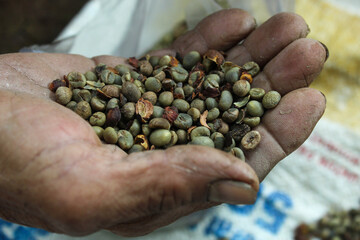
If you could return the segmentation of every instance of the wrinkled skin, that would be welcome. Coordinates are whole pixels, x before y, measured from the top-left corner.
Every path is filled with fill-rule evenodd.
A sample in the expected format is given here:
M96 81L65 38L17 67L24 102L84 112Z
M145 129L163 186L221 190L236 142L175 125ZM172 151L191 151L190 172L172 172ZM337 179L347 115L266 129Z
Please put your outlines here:
M241 64L251 60L258 62L263 70L254 80L253 87L278 90L284 98L276 108L267 112L257 129L262 135L262 141L255 151L246 152L247 164L228 154L217 150L194 146L177 146L164 151L153 151L128 155L115 145L102 145L88 123L71 111L48 99L54 99L54 94L47 89L49 82L71 71L87 72L100 62L113 66L124 63L126 59L110 56L100 56L90 59L77 55L53 54L4 54L0 58L0 218L26 225L72 235L86 235L101 229L108 229L120 235L133 236L146 234L192 212L210 207L222 202L237 203L251 203L255 201L258 185L278 162L296 149L306 140L325 110L325 97L318 91L307 87L320 72L328 54L326 48L318 41L305 38L308 33L308 27L302 18L295 14L283 13L276 15L258 28L253 18L242 10L234 9L221 11L206 18L193 30L176 40L172 48L153 53L158 55L179 53L183 56L187 51L196 50L203 54L207 49L217 49L225 52L228 60Z

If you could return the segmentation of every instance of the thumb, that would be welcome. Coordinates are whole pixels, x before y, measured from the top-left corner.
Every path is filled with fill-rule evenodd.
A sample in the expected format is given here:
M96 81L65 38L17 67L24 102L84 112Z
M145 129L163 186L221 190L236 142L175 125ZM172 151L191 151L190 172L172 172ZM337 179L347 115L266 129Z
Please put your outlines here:
M212 206L216 203L251 204L255 202L259 184L256 174L248 164L227 153L218 150L200 146L177 146L166 150L142 152L129 155L112 167L117 173L111 175L111 182L117 186L113 189L117 194L113 199L107 212L107 216L111 213L113 220L109 228L119 234L136 235L152 231L159 227L170 223L178 218L194 211ZM141 224L141 232L138 225Z

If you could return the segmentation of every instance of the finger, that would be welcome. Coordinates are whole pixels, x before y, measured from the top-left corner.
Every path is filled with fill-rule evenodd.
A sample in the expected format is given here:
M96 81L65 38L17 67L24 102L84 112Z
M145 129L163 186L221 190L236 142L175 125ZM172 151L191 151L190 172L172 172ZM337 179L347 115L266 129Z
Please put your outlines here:
M92 58L93 62L94 60L95 65L102 63L108 65L106 66L115 67L116 65L123 64L128 65L125 58L113 56L107 55L100 55L102 56L97 56Z
M111 198L104 199L107 203L105 208L101 212L111 221L104 227L109 227L138 221L144 218L158 215L160 225L167 224L179 217L195 210L194 205L197 209L208 207L210 203L217 203L221 202L250 204L255 201L259 183L256 174L246 163L227 153L206 147L194 146L178 146L162 151L154 151L131 154L126 158L109 166L113 170L110 175L108 183L113 183L111 192L116 194ZM166 212L179 211L176 216L166 215ZM107 199L112 199L111 204Z
M255 61L261 66L263 66L276 55L285 47L293 41L300 38L306 37L309 32L309 29L306 23L302 17L293 13L279 13L271 18L256 29L246 38L242 44L230 49L227 53L227 59L240 65L241 65L249 61Z
M262 181L272 168L282 159L298 148L308 137L324 112L326 103L325 97L318 90L307 88L302 88L291 92L284 96L276 108L267 112L262 119L262 124L256 128L260 133L262 137L261 141L255 151L249 151L245 152L246 158L249 165L253 167L260 179Z
M267 91L272 90L276 90L282 95L296 89L309 86L311 83L320 73L326 60L328 54L326 48L319 42L315 40L302 38L294 41L283 50L264 67L263 71L258 74L254 79L252 87L259 87L263 88Z
M255 27L256 23L253 17L245 11L238 9L229 9L225 10L219 11L203 19L194 29L179 37L173 44L172 48L181 55L183 55L190 51L195 50L203 54L209 49L214 49L226 51L231 47L235 45L247 36Z

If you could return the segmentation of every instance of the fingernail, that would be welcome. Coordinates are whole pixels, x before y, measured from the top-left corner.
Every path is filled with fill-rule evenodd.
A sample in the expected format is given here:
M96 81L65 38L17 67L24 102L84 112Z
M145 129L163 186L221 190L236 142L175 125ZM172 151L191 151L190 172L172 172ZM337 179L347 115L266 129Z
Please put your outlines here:
M325 63L329 57L329 51L326 45L323 43L319 41L322 45L324 48L326 52Z
M209 188L208 201L213 202L217 202L233 204L253 204L256 200L257 192L253 189L251 185L242 182L238 182L230 180L223 180L212 183Z

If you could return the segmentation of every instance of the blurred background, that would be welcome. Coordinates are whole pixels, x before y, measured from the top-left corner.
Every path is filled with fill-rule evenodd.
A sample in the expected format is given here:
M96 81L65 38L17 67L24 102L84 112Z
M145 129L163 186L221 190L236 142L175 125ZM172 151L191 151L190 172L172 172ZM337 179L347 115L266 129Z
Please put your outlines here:
M75 53L90 57L105 54L128 57L133 56L141 56L150 50L169 46L178 36L195 26L198 21L209 14L224 8L239 7L251 12L260 24L276 13L284 11L296 12L304 17L311 30L309 37L319 40L328 47L330 54L322 72L310 87L315 88L324 93L327 99L327 108L324 115L308 141L297 151L280 163L262 184L262 192L256 204L247 208L240 208L232 206L221 206L198 223L189 228L155 233L151 236L138 239L219 239L224 236L234 240L277 239L292 240L296 228L301 225L300 231L310 231L300 223L314 224L329 212L359 209L360 199L360 96L360 0L354 0L184 0L180 1L156 0L147 1L137 0L63 0L59 1L39 0L0 0L0 53L6 53L22 51ZM48 235L34 231L34 239L73 239L59 235ZM102 233L85 239L120 239L108 233ZM0 234L2 227L11 228L0 221ZM262 221L257 218L263 215ZM360 225L360 212L358 220ZM191 219L186 221L194 223Z

